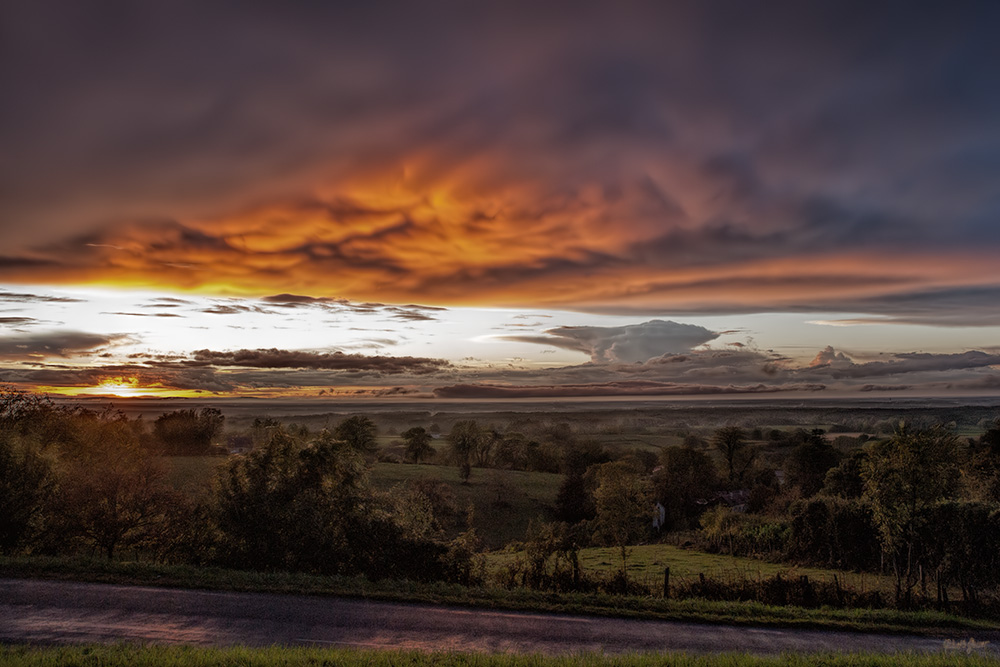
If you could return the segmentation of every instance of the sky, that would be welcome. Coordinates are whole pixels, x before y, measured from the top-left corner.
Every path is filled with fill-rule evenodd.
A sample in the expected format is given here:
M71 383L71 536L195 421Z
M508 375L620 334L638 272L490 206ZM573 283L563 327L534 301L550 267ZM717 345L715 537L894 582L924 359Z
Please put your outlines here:
M447 399L768 396L991 396L1000 392L1000 29L1000 4L983 2L724 1L656 2L380 2L360 3L120 2L39 0L0 5L0 384L64 395Z

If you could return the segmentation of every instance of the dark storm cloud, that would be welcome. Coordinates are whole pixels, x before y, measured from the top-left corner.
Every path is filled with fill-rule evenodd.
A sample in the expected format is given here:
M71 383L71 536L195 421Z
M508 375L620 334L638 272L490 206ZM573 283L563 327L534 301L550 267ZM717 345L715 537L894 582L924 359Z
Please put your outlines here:
M432 3L357 4L331 3L78 3L66 0L5 4L0 11L0 146L0 219L6 240L0 278L67 282L97 276L186 287L229 285L262 295L287 290L357 299L568 306L587 310L658 313L831 310L830 304L854 304L853 312L878 314L886 303L896 321L947 324L996 320L975 303L954 305L946 318L927 313L940 289L1000 289L1000 269L965 270L964 254L995 256L1000 242L1000 92L993 63L1000 61L1000 6L992 3L816 2ZM848 262L837 272L814 259L849 257L861 252L904 259L861 274ZM774 283L754 292L746 281L764 276ZM800 271L774 262L802 256ZM406 196L378 197L402 182ZM931 276L912 273L924 264L939 267ZM421 310L398 317L421 320Z
M879 298L844 302L831 304L831 310L842 312L868 312L878 315L870 318L855 318L837 321L843 324L874 324L890 322L934 326L1000 326L1000 287L986 286L969 287L934 290L883 296Z
M320 353L289 350L271 349L224 351L199 350L192 353L190 363L218 367L273 368L304 368L330 370L359 371L376 371L382 373L432 373L451 364L443 360L415 357L396 357L370 356L359 354L346 354L342 352Z
M71 357L91 353L105 346L126 340L128 336L95 334L79 331L56 331L41 333L0 336L0 358L15 361L46 357Z

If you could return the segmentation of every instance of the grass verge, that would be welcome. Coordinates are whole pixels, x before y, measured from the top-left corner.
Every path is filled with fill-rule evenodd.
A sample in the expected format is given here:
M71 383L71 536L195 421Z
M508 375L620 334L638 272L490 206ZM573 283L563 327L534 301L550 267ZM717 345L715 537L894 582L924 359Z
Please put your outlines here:
M1 557L0 578L35 578L179 588L286 594L330 595L388 601L441 604L482 608L742 625L814 628L858 631L947 635L961 631L983 633L1000 631L1000 625L986 620L965 618L933 611L908 612L883 609L815 609L787 606L770 606L752 602L730 602L695 599L674 600L652 597L620 596L604 594L562 593L470 587L441 583L424 583L390 580L374 582L362 578L312 575L297 573L263 573L181 565L170 566L139 562L33 557Z
M759 657L737 654L698 656L683 654L634 654L622 655L584 654L568 656L458 654L454 653L379 652L342 649L287 648L209 648L117 645L43 648L20 646L0 647L0 667L51 667L69 665L77 667L126 667L276 666L289 667L326 665L378 667L432 665L437 667L603 667L612 665L624 667L801 667L808 665L823 665L831 667L982 667L999 665L1000 661L983 656L960 653L876 655L867 654L786 655L774 657Z

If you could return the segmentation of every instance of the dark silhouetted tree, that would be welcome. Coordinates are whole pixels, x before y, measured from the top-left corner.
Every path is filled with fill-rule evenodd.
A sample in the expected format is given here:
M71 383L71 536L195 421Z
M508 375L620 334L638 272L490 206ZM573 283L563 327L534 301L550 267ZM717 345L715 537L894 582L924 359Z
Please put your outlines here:
M841 454L826 441L821 430L814 430L807 437L806 441L795 447L786 459L784 468L787 483L800 489L803 497L811 497L820 491L823 487L827 472L839 463Z
M711 459L706 453L685 446L665 448L660 457L661 468L653 475L655 496L665 508L667 516L667 526L673 528L697 527L697 518L707 506L706 501L712 498L719 489L719 478L715 467Z
M429 459L435 454L435 450L431 445L432 438L431 434L422 427L413 427L402 433L402 437L406 444L405 451L407 457L415 463L419 463L423 460Z
M120 416L85 414L74 416L73 420L79 435L79 446L63 461L53 509L59 531L67 537L74 537L99 548L110 560L118 550L125 548L143 548L161 532L177 499L177 493L165 483L165 470L141 444L142 432L141 423Z
M377 428L374 422L368 417L359 415L350 417L340 422L333 431L333 437L347 444L352 450L364 454L374 454L377 450L376 436Z
M153 427L153 435L167 455L202 455L210 453L214 439L221 434L224 422L224 417L219 409L206 407L199 410L192 409L180 410L163 414L155 420Z
M824 481L823 494L848 499L857 499L862 497L864 493L864 481L861 474L867 454L864 449L857 449L853 451L836 466L827 471Z
M34 443L21 440L8 431L0 431L0 553L9 554L14 553L26 547L41 528L45 506L54 488L55 480L51 461L40 453Z
M753 463L755 451L748 446L746 434L742 428L734 426L729 426L718 429L713 437L713 444L723 457L730 485L739 483L745 473Z
M467 484L471 474L473 456L479 446L480 441L484 438L483 430L475 420L464 420L455 423L448 436L450 458L458 467L463 484Z

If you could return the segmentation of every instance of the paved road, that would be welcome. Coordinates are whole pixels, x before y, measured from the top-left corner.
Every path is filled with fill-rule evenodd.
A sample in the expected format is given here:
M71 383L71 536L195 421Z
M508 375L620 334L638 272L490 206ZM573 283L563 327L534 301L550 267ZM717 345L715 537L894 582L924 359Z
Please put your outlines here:
M527 613L486 611L426 605L389 603L323 597L196 591L96 584L0 579L0 642L24 642L50 644L123 641L202 645L319 645L445 651L543 653L654 651L714 652L735 651L769 654L791 651L939 651L946 648L946 639L820 631L754 628ZM1000 641L984 647L991 654L1000 656Z

